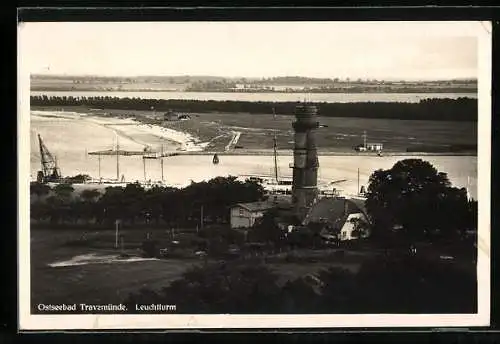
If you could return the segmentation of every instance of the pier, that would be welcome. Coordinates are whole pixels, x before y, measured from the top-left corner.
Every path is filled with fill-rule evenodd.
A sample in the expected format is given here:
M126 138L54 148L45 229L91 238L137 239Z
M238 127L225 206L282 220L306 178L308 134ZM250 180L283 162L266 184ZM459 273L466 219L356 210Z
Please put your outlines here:
M188 156L197 155L204 156L202 155L212 156L216 154L219 156L273 156L273 149L255 150L246 149L238 150L233 149L228 151L187 151L157 152L132 151L122 150L108 150L88 152L87 155L99 155L104 156L108 155L135 156L142 156L145 158L155 159L163 157L168 157L188 155ZM393 152L385 151L382 156L477 156L477 153L469 152L399 152L395 151ZM372 152L338 151L322 151L318 150L318 156L377 156L377 154ZM283 150L277 152L281 156L293 156L293 150Z

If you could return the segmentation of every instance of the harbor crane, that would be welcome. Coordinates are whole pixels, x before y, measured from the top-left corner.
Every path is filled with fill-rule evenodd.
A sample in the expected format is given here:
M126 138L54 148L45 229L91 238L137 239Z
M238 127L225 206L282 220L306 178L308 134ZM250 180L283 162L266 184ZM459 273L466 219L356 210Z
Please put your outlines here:
M61 177L61 173L57 163L56 156L52 155L41 138L40 134L38 134L39 148L40 152L41 164L41 170L37 174L37 181L43 183L60 181Z

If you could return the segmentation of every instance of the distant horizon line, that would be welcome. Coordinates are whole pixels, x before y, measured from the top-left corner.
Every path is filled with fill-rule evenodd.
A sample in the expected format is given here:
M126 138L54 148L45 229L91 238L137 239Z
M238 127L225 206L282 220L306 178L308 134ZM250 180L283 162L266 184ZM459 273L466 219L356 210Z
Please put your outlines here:
M197 74L162 75L145 74L143 75L113 75L91 74L87 74L45 73L30 73L30 77L36 76L51 77L90 77L113 78L152 78L156 77L165 78L171 77L176 78L183 77L206 78L244 79L255 80L260 80L274 78L282 78L291 77L324 80L325 79L329 79L333 81L334 79L356 81L360 79L363 81L426 81L477 81L478 77L460 77L438 78L434 79L426 78L414 78L408 77L404 78L392 77L379 78L373 77L323 77L313 76L291 75L259 76L261 77L239 76L225 76L219 75Z

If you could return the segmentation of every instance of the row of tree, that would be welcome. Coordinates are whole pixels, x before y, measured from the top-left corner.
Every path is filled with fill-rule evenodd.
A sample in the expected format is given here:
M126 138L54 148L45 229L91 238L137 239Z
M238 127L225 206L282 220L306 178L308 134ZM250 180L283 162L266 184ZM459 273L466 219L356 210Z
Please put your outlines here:
M159 291L146 288L130 295L124 302L132 314L135 310L135 304L176 304L176 313L187 314L211 313L216 314L298 314L305 313L328 314L353 314L464 313L475 313L477 309L477 285L474 271L465 271L444 262L420 260L414 257L398 258L379 257L367 260L357 273L341 268L332 268L318 272L317 277L310 275L281 284L279 274L265 265L228 263L196 267L186 272L182 277Z
M251 181L242 182L233 177L218 177L205 182L194 183L182 189L156 186L146 190L139 183L129 184L125 187L107 187L103 193L93 189L87 189L76 195L72 184L59 184L52 189L47 185L33 182L30 190L34 200L31 205L31 219L38 221L47 221L54 224L61 223L75 223L82 220L86 223L108 224L120 219L124 225L137 223L168 224L175 226L193 226L199 223L202 211L206 221L214 223L228 223L229 207L236 203L257 201L264 197L263 187Z
M96 97L51 96L43 95L41 96L30 96L31 106L55 106L59 107L78 106L84 106L104 109L149 110L165 111L172 109L182 112L206 113L213 112L264 114L269 114L274 107L276 114L293 115L297 102L257 102L235 101L217 101L158 99L126 98L104 96ZM416 103L378 102L332 103L315 103L319 108L321 116L336 117L382 118L393 119L422 120L473 121L477 121L477 99L467 98L460 98L456 99L426 99Z
M228 223L229 208L236 203L257 201L264 198L264 190L261 185L250 181L242 182L233 177L217 177L206 182L194 183L182 189L156 186L146 190L139 184L130 184L125 187L107 187L103 193L89 189L82 191L78 197L73 197L73 187L69 184L58 184L52 191L49 186L35 182L31 184L32 203L31 212L32 219L54 223L75 222L79 220L90 222L110 222L120 219L126 224L139 222L168 223L174 225L198 225L203 212L204 219L216 223ZM478 208L477 201L469 198L466 189L453 187L445 173L439 172L429 162L418 159L406 159L398 162L390 169L375 171L370 177L367 192L366 209L372 225L371 237L386 242L392 238L400 238L410 241L431 241L440 238L455 240L477 230ZM258 222L254 231L260 239L276 243L282 242L285 236L276 221L280 216L279 210L273 208ZM309 229L318 235L322 228L313 226Z

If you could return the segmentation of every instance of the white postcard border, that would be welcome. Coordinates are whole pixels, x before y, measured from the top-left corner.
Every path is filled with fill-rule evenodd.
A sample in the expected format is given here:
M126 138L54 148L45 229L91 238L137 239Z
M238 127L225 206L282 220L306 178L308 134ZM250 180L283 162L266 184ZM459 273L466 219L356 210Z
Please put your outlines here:
M142 329L185 329L208 328L220 329L237 328L295 328L386 327L455 327L488 326L490 322L490 194L491 138L491 22L475 22L476 30L471 30L470 35L478 37L478 96L479 102L478 137L478 270L478 313L469 315L447 314L428 315L384 314L353 314L347 315L337 314L271 315L267 314L249 315L178 315L174 314L162 315L31 315L30 266L30 228L29 224L30 118L29 108L30 90L30 71L23 62L23 52L27 50L21 39L23 23L18 24L18 174L18 249L19 330L65 330Z

